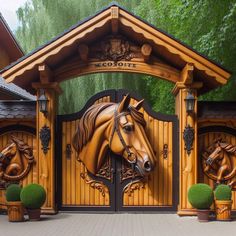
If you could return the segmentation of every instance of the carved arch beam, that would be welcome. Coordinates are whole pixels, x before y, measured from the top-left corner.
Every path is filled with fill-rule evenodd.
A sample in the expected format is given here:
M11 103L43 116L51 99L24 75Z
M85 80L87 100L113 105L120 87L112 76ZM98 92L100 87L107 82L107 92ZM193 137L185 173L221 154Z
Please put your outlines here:
M84 63L79 63L77 61L66 64L55 71L55 77L57 78L57 82L60 82L72 78L76 76L80 76L92 73L113 72L128 72L133 73L146 74L170 81L170 82L175 83L179 81L180 75L179 71L171 67L161 63L146 64L146 63L138 61L121 61L117 62L109 61L101 61L97 62L89 61L85 67Z

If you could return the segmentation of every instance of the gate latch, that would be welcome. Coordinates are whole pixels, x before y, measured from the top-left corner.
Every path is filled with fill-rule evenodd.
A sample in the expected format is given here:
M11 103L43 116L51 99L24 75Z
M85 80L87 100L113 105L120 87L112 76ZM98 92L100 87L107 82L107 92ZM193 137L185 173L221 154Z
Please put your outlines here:
M66 147L66 158L69 159L71 158L72 151L71 148L71 144L67 144Z
M169 153L168 148L168 144L164 144L163 147L163 149L161 153L162 153L164 159L167 159L168 155L168 151Z

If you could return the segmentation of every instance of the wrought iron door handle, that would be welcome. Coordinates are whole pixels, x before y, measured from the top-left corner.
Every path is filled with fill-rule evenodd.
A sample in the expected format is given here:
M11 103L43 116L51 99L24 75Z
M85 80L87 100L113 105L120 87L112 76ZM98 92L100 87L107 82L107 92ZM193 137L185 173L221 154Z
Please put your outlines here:
M72 151L71 146L71 144L67 144L66 147L66 158L69 159L71 158Z

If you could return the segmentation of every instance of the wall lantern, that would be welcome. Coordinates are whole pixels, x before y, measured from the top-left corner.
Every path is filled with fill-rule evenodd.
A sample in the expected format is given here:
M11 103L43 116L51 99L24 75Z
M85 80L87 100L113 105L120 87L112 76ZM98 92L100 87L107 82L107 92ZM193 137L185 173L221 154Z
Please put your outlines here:
M195 100L195 99L192 93L190 92L192 91L188 91L185 101L186 109L186 113L187 111L188 115L193 113L194 112Z
M48 106L47 108L49 100L48 99L45 94L45 92L42 88L40 91L40 97L38 98L40 113L41 111L44 115L45 116L47 115L48 111Z

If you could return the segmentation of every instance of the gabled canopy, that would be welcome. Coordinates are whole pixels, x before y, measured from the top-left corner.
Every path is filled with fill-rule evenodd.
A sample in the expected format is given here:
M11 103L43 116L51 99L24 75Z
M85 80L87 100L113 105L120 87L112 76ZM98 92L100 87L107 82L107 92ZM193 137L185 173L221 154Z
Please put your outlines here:
M226 83L231 74L228 71L165 33L140 19L116 4L112 4L95 15L74 26L64 33L51 41L30 53L1 71L2 75L8 82L12 82L31 91L32 82L39 82L43 83L54 82L60 82L66 79L84 74L100 72L111 72L118 71L140 73L148 74L168 80L174 83L182 81L181 76L181 72L187 65L193 68L193 80L196 82L203 82L203 86L200 90L200 94Z

